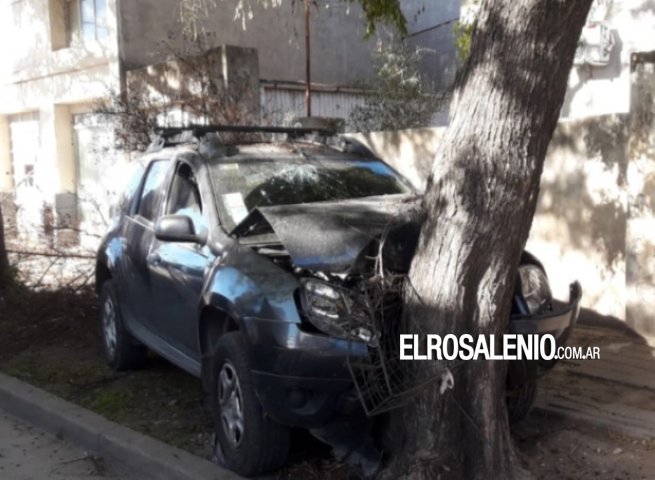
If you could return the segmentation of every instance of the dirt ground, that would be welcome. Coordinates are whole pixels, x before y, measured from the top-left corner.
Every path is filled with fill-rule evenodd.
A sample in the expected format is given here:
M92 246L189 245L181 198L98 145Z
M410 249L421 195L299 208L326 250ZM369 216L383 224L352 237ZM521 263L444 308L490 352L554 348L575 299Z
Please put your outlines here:
M154 355L143 370L117 374L106 366L101 354L95 295L90 285L72 284L66 288L33 290L18 286L0 297L0 370L99 413L112 420L200 456L211 458L211 416L201 407L199 381ZM605 426L595 425L593 421L575 421L557 414L538 411L515 429L514 436L522 464L537 479L557 478L570 479L655 479L655 442L650 438L640 438L617 433ZM303 432L295 432L293 455L289 466L278 475L281 479L343 479L356 478L348 469L331 458L327 447L323 446Z
M554 479L577 480L595 479L612 480L655 480L655 442L651 439L639 439L612 431L605 427L595 426L588 423L575 421L557 414L533 412L527 419L515 428L513 433L523 466L537 479Z

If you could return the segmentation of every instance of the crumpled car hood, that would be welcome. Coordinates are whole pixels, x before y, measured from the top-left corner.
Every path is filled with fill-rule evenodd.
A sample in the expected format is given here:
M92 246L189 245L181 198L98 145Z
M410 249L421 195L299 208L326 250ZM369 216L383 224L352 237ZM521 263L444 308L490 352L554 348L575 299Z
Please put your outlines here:
M414 195L388 195L384 196L326 202L260 207L254 209L230 234L239 238L274 234L287 251L293 264L298 267L335 273L344 272L359 273L372 265L372 257L378 253L378 241L384 236L383 259L385 267L395 271L407 271L417 243L420 227L418 203L420 199Z

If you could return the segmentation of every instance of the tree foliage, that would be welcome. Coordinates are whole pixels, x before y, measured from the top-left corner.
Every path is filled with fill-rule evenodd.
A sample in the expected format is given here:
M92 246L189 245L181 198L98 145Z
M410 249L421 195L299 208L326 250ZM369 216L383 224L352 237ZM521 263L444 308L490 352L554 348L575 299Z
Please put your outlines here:
M407 24L406 19L402 11L399 0L346 0L350 3L358 3L362 7L367 23L367 35L373 34L376 30L376 25L379 23L387 24L396 27L401 34L407 34Z
M454 42L461 64L463 64L470 55L472 38L476 25L477 12L478 12L480 4L480 0L472 0L462 9L462 13L458 22L456 22L453 28Z
M412 49L403 42L394 41L381 50L375 53L376 77L372 86L375 92L366 100L365 104L354 108L350 120L355 131L365 132L423 127L429 124L432 116L444 102L444 94L436 92L420 72L420 63L422 58L431 51L423 49Z
M471 46L471 40L473 32L475 28L475 23L470 23L458 22L453 26L454 41L460 62L464 63L470 54Z

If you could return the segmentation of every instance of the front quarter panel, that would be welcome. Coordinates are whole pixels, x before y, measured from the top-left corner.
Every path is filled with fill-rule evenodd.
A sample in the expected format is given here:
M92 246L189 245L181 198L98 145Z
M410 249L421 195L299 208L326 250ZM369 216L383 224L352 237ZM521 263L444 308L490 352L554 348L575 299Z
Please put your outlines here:
M300 323L300 319L294 298L294 294L299 285L295 276L276 265L269 259L261 256L248 247L234 244L218 257L210 272L203 296L202 307L211 305L225 312L239 324L244 317L254 317L283 322Z
M104 279L100 270L101 266L106 267L113 277L117 276L120 260L125 256L125 240L121 234L122 215L118 215L111 219L110 226L101 241L96 254L96 288L99 290Z

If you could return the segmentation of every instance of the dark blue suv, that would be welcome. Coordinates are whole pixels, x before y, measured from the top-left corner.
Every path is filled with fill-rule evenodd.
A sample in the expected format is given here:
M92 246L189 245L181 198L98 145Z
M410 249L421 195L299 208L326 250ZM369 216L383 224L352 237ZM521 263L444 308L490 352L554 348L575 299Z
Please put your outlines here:
M357 142L306 129L218 127L162 130L141 160L98 251L96 273L105 351L108 362L119 371L140 366L148 348L200 379L214 414L218 455L227 468L248 476L283 466L288 453L290 426L320 431L344 414L366 417L370 412L355 388L348 359L368 358L381 341L367 323L366 312L357 311L363 281L373 274L376 255L383 255L386 270L406 273L421 227L402 214L416 205L418 195L403 177ZM580 288L574 283L569 304L554 302L542 267L535 258L525 253L519 274L510 329L520 333L550 332L563 344L577 319ZM535 378L550 366L518 362L508 370L508 404L511 418L525 416L534 398Z

